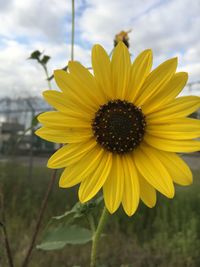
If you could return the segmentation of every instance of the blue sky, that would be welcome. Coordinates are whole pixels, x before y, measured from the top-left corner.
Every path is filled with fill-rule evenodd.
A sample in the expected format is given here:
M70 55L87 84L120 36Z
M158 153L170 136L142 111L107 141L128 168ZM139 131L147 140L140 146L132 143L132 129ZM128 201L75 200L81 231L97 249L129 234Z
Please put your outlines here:
M76 12L75 59L88 66L90 65L90 51L93 44L98 43L102 44L109 52L112 48L114 35L122 30L127 30L132 29L130 35L131 51L133 57L146 48L152 48L154 55L154 66L171 57L178 56L179 60L179 70L189 72L190 82L196 81L200 80L200 42L199 38L200 20L200 1L196 0L192 1L188 0L122 0L75 0ZM33 50L39 49L52 57L49 66L50 74L55 68L60 68L67 64L70 57L71 19L71 0L0 0L0 17L1 21L0 28L0 82L1 86L0 97L5 96L31 96L40 95L47 85L42 70L35 62L27 60L27 58ZM200 94L200 90L197 85L192 92L194 94ZM185 93L192 93L186 90ZM52 85L56 88L56 84Z

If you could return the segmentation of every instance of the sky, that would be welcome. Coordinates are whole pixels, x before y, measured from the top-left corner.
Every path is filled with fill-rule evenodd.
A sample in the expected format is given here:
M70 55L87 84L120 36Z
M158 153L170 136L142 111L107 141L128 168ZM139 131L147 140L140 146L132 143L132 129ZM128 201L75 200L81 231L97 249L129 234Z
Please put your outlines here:
M200 0L109 0L75 0L75 8L76 12L75 23L75 59L87 66L91 66L90 53L92 46L97 43L103 45L108 52L112 50L114 35L122 30L132 30L130 34L130 51L134 58L139 53L143 50L149 48L153 49L154 59L154 68L163 61L175 56L179 57L179 71L187 71L189 74L189 82L193 82L200 81L200 38L199 34L200 24ZM33 50L39 50L51 56L48 66L50 75L56 69L64 67L70 58L71 26L71 0L0 0L0 98L7 96L11 97L30 96L40 96L43 90L48 89L43 70L36 62L27 59ZM185 94L195 94L200 95L200 84L184 90ZM56 89L56 86L53 81L52 87Z

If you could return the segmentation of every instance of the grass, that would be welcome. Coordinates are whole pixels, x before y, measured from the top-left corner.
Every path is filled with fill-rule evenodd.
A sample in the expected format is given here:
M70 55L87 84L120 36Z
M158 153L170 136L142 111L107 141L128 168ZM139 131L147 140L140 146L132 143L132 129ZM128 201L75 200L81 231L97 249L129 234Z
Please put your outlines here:
M155 208L150 209L141 204L137 212L133 217L129 218L120 210L111 217L106 230L106 234L100 248L100 258L102 263L102 267L172 267L200 267L200 261L199 255L200 245L200 215L199 211L200 203L200 194L199 185L200 171L194 171L194 184L189 187L177 187L176 192L176 197L172 200L167 199L159 195L157 204ZM11 246L15 262L15 267L21 267L21 263L24 258L40 205L52 172L45 167L34 167L34 174L31 180L27 177L28 173L27 167L11 162L0 165L0 184L3 188L5 203L8 233L11 240ZM71 267L77 265L84 267L88 267L89 253L91 243L84 246L67 246L62 250L58 251L46 252L39 250L34 250L31 260L30 267ZM77 188L65 190L58 188L58 183L56 183L50 197L48 205L43 222L43 229L52 216L59 215L72 206L77 201ZM0 248L0 266L7 266L5 251ZM0 246L3 247L3 241L1 237ZM40 235L38 241L40 241Z

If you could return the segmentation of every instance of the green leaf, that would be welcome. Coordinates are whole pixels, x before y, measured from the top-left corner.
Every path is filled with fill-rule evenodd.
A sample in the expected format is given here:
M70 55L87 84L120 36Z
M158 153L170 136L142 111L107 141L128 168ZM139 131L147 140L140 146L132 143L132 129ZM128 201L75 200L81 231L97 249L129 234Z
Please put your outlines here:
M47 242L41 243L41 244L36 246L37 249L46 250L56 250L64 248L64 247L66 244L67 243L60 241L61 242L57 241L59 242L54 241L56 242Z
M73 210L69 210L71 211L68 211L61 215L52 217L52 219L60 220L61 219L65 218L66 219L71 218L71 215L74 215L75 212Z
M76 214L78 207L81 205L80 202L77 202L72 208L70 211L66 211L64 214L58 216L54 216L53 219L59 220L61 219L65 219L65 222L69 219Z
M42 111L41 113L39 113L35 116L32 118L31 126L34 127L38 125L39 123L38 119L37 119L40 114L43 113Z
M103 200L102 196L92 201L82 204L79 202L74 205L70 211L66 211L63 215L52 217L43 233L42 243L37 246L38 249L49 250L59 249L63 248L67 244L84 244L92 240L92 231L84 228L83 227L87 221L86 219L90 216L94 217L98 214L99 206L102 205Z
M65 224L67 225L61 225L55 228L54 227L50 227L46 233L41 244L37 246L38 249L49 250L59 249L63 248L66 244L85 244L90 241L91 241L92 237L92 235L91 231L82 227L75 225L71 225Z
M30 59L35 59L39 61L40 55L41 57L41 52L38 50L34 50L36 51L32 52L29 58Z
M44 55L41 61L40 60L41 64L46 65L50 58L50 56L46 55Z
M99 207L103 202L103 198L102 196L96 199L94 199L82 204L80 202L76 204L75 208L74 206L76 212L75 216L73 217L78 218L85 216L89 216L87 215L92 214L96 212L99 208Z

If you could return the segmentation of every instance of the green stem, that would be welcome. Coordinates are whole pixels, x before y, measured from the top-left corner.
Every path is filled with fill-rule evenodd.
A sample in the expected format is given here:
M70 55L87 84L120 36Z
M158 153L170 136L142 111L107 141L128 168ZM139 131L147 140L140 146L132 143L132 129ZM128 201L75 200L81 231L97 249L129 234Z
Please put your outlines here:
M93 236L92 248L91 253L91 258L90 267L96 267L96 263L98 247L101 235L103 231L109 214L105 206L104 208L101 216L96 230Z
M93 215L89 214L88 217L88 221L93 234L94 234L96 230L95 221Z
M49 75L47 67L44 65L42 65L44 69L47 79L47 81L49 89L52 89L50 80L49 79Z
M71 38L71 61L75 60L74 59L74 42L75 26L75 0L72 0L72 23Z

